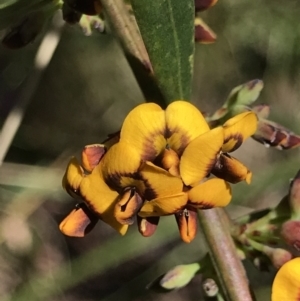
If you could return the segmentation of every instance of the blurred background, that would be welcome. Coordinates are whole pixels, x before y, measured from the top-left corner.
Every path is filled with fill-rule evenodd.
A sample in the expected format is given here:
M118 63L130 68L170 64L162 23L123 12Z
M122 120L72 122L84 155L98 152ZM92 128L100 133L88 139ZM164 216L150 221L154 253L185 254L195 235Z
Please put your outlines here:
M119 45L112 35L95 32L87 38L78 26L65 25L60 15L56 15L46 26L34 42L19 50L12 50L0 45L0 165L0 202L1 206L0 223L0 300L52 300L56 301L131 300L201 300L201 276L196 276L186 288L166 294L159 294L145 289L148 283L174 266L199 260L206 251L200 228L196 239L190 244L181 243L175 220L171 217L163 218L154 236L145 239L139 234L135 225L131 226L128 235L121 237L105 224L99 222L95 229L84 238L69 238L60 233L58 225L77 203L61 188L61 179L70 156L79 154L84 145L102 142L109 133L117 132L126 114L136 105L144 101L142 94ZM300 135L300 60L300 43L299 4L297 0L282 1L278 0L223 0L200 16L217 34L218 38L215 44L207 45L196 44L195 71L192 100L202 111L212 113L222 105L232 88L256 78L264 80L264 89L257 103L271 104L271 118ZM275 206L288 191L289 181L300 168L299 149L283 151L266 147L250 139L234 154L253 171L253 181L251 185L243 183L234 186L234 198L228 210L233 219L253 210ZM269 300L272 280L276 270L259 272L249 262L245 262L250 281L258 300ZM0 1L0 14L2 6L8 1ZM1 37L5 35L4 27L0 32Z

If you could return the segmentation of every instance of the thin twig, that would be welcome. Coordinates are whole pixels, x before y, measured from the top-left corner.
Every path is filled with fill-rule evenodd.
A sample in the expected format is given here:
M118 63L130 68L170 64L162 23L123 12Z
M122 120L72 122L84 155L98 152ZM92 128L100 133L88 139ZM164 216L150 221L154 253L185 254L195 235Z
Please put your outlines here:
M109 21L111 27L114 33L118 38L126 52L132 55L140 61L145 67L148 70L152 73L152 69L149 57L144 44L141 36L138 30L133 17L130 16L127 8L123 0L102 0L101 2Z
M243 265L237 255L235 246L230 234L230 231L227 219L223 209L215 208L217 209L199 210L199 218L209 249L210 255L224 292L227 301L252 301L251 293L250 292L248 282Z

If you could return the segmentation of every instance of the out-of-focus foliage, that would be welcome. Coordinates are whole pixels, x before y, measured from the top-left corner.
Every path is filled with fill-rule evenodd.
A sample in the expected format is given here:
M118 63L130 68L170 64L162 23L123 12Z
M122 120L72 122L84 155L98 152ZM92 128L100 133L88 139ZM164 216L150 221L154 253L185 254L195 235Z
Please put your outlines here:
M48 67L45 71L26 111L22 123L0 170L1 234L0 262L1 296L9 296L14 300L47 300L181 300L193 300L200 298L197 286L200 281L197 276L186 289L166 295L158 295L143 288L158 275L179 264L187 264L198 260L204 253L205 246L199 236L191 245L182 245L177 238L175 223L172 219L165 223L153 238L144 239L135 231L125 238L118 237L102 223L85 239L64 238L60 233L57 225L75 203L62 190L60 180L69 155L81 149L84 145L102 141L108 133L117 131L124 117L133 106L143 101L142 94L118 45L110 35L95 34L86 38L78 27L65 26L57 49ZM202 12L201 16L217 34L216 43L209 45L196 45L193 101L201 110L211 113L221 107L232 88L255 78L261 78L264 82L264 88L257 102L271 105L271 119L284 125L299 135L299 90L299 21L297 1L244 1L222 0L206 12ZM238 152L238 156L254 173L252 185L241 184L234 188L234 204L228 209L232 216L236 217L248 212L251 208L260 209L276 205L288 187L288 180L294 176L299 167L300 157L297 149L284 152L273 149L268 149L254 141L248 141ZM0 126L12 108L20 100L35 70L34 59L43 33L33 42L17 52L0 47ZM245 265L258 300L269 300L271 283L275 272L258 272L247 261ZM14 10L1 19L1 37L8 23L17 24L22 14L22 10ZM5 11L6 1L0 3L0 15ZM31 165L25 168L9 162ZM199 246L203 246L203 254L199 254Z

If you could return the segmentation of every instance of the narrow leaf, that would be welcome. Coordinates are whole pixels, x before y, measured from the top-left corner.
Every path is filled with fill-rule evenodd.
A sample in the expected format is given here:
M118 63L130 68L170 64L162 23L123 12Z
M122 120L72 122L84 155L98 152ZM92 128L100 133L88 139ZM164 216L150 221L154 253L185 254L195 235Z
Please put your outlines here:
M191 87L193 67L194 41L194 0L188 0L184 1L180 0L133 0L131 1L137 22L147 49L157 82L163 93L167 102L169 102L180 99L186 100L190 100L191 96Z

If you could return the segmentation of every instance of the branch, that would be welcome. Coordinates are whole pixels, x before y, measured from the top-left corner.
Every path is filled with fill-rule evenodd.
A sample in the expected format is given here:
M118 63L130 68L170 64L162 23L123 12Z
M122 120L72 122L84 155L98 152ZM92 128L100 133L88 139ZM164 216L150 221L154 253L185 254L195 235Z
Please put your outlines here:
M134 17L130 15L128 9L123 0L101 0L105 16L109 24L113 34L116 36L124 50L125 55L137 81L146 101L155 102L163 107L165 106L166 102L163 95L158 87L154 77L153 76L153 72L150 60L148 54L136 23Z
M243 265L237 255L235 246L230 234L229 226L224 209L216 208L217 209L199 210L199 219L209 248L209 252L216 271L219 277L226 299L232 301L252 301L251 292L250 294L248 282Z

